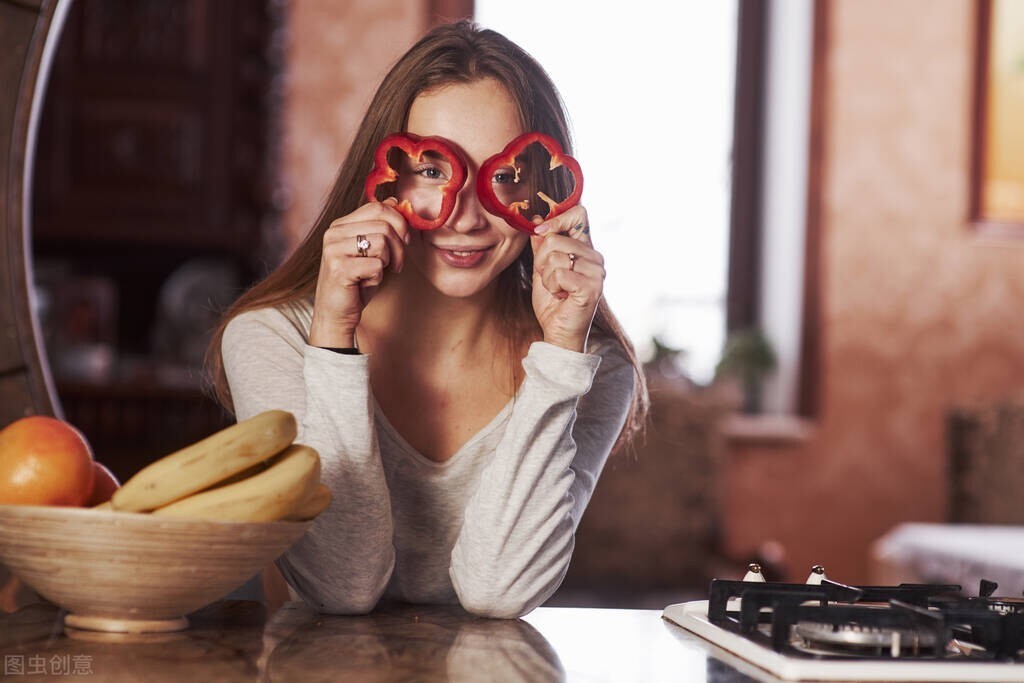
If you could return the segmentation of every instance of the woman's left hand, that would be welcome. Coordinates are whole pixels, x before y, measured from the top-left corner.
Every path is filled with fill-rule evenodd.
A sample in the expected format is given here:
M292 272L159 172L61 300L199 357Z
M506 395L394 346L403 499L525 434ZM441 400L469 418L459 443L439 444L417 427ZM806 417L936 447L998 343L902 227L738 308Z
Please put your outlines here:
M575 351L584 352L591 324L603 291L605 273L603 256L593 248L590 238L587 214L583 206L577 205L565 213L539 225L531 239L534 257L532 301L535 313L544 335L544 341Z

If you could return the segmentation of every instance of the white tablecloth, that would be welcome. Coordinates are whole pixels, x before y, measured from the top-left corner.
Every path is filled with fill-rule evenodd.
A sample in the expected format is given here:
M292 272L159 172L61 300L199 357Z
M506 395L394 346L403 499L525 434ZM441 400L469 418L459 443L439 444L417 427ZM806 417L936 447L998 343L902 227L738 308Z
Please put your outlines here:
M875 574L890 582L898 580L934 583L955 583L961 585L967 595L977 595L980 581L985 579L999 583L996 595L1020 597L1024 591L1024 526L906 523L898 525L872 546L872 561Z

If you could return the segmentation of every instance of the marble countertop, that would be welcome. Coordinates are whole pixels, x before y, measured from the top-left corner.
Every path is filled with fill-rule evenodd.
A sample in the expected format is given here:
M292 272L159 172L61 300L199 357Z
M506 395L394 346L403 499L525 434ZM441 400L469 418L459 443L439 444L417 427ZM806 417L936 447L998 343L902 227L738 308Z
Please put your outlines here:
M660 610L540 608L521 620L492 620L473 617L454 607L393 606L362 617L322 616L300 603L288 602L268 619L263 605L249 601L221 601L191 615L189 629L177 633L140 636L87 633L64 634L61 612L49 605L31 605L11 614L0 614L0 652L3 656L4 680L64 680L64 676L91 676L104 682L217 681L295 681L306 683L321 681L608 681L676 681L726 683L775 680L662 618Z

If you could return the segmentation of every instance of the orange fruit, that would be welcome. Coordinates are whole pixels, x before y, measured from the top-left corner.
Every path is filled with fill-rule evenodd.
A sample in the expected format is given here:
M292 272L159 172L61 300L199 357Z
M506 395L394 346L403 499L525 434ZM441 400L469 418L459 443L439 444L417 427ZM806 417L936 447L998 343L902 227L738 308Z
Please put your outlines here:
M41 416L32 416L17 420L0 430L0 504L85 506L91 496L95 477L92 451L85 437L73 426L56 418Z
M116 476L106 467L97 461L93 461L94 475L93 491L87 504L91 508L92 507L109 501L113 494L120 486Z

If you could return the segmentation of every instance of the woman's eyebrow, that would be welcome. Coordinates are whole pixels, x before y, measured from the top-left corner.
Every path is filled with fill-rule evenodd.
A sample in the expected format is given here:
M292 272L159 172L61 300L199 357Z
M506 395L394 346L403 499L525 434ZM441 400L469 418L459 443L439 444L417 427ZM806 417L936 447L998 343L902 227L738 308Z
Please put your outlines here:
M427 158L431 160L436 161L448 162L449 160L444 155L440 153L435 150L424 150L421 154L421 158Z

